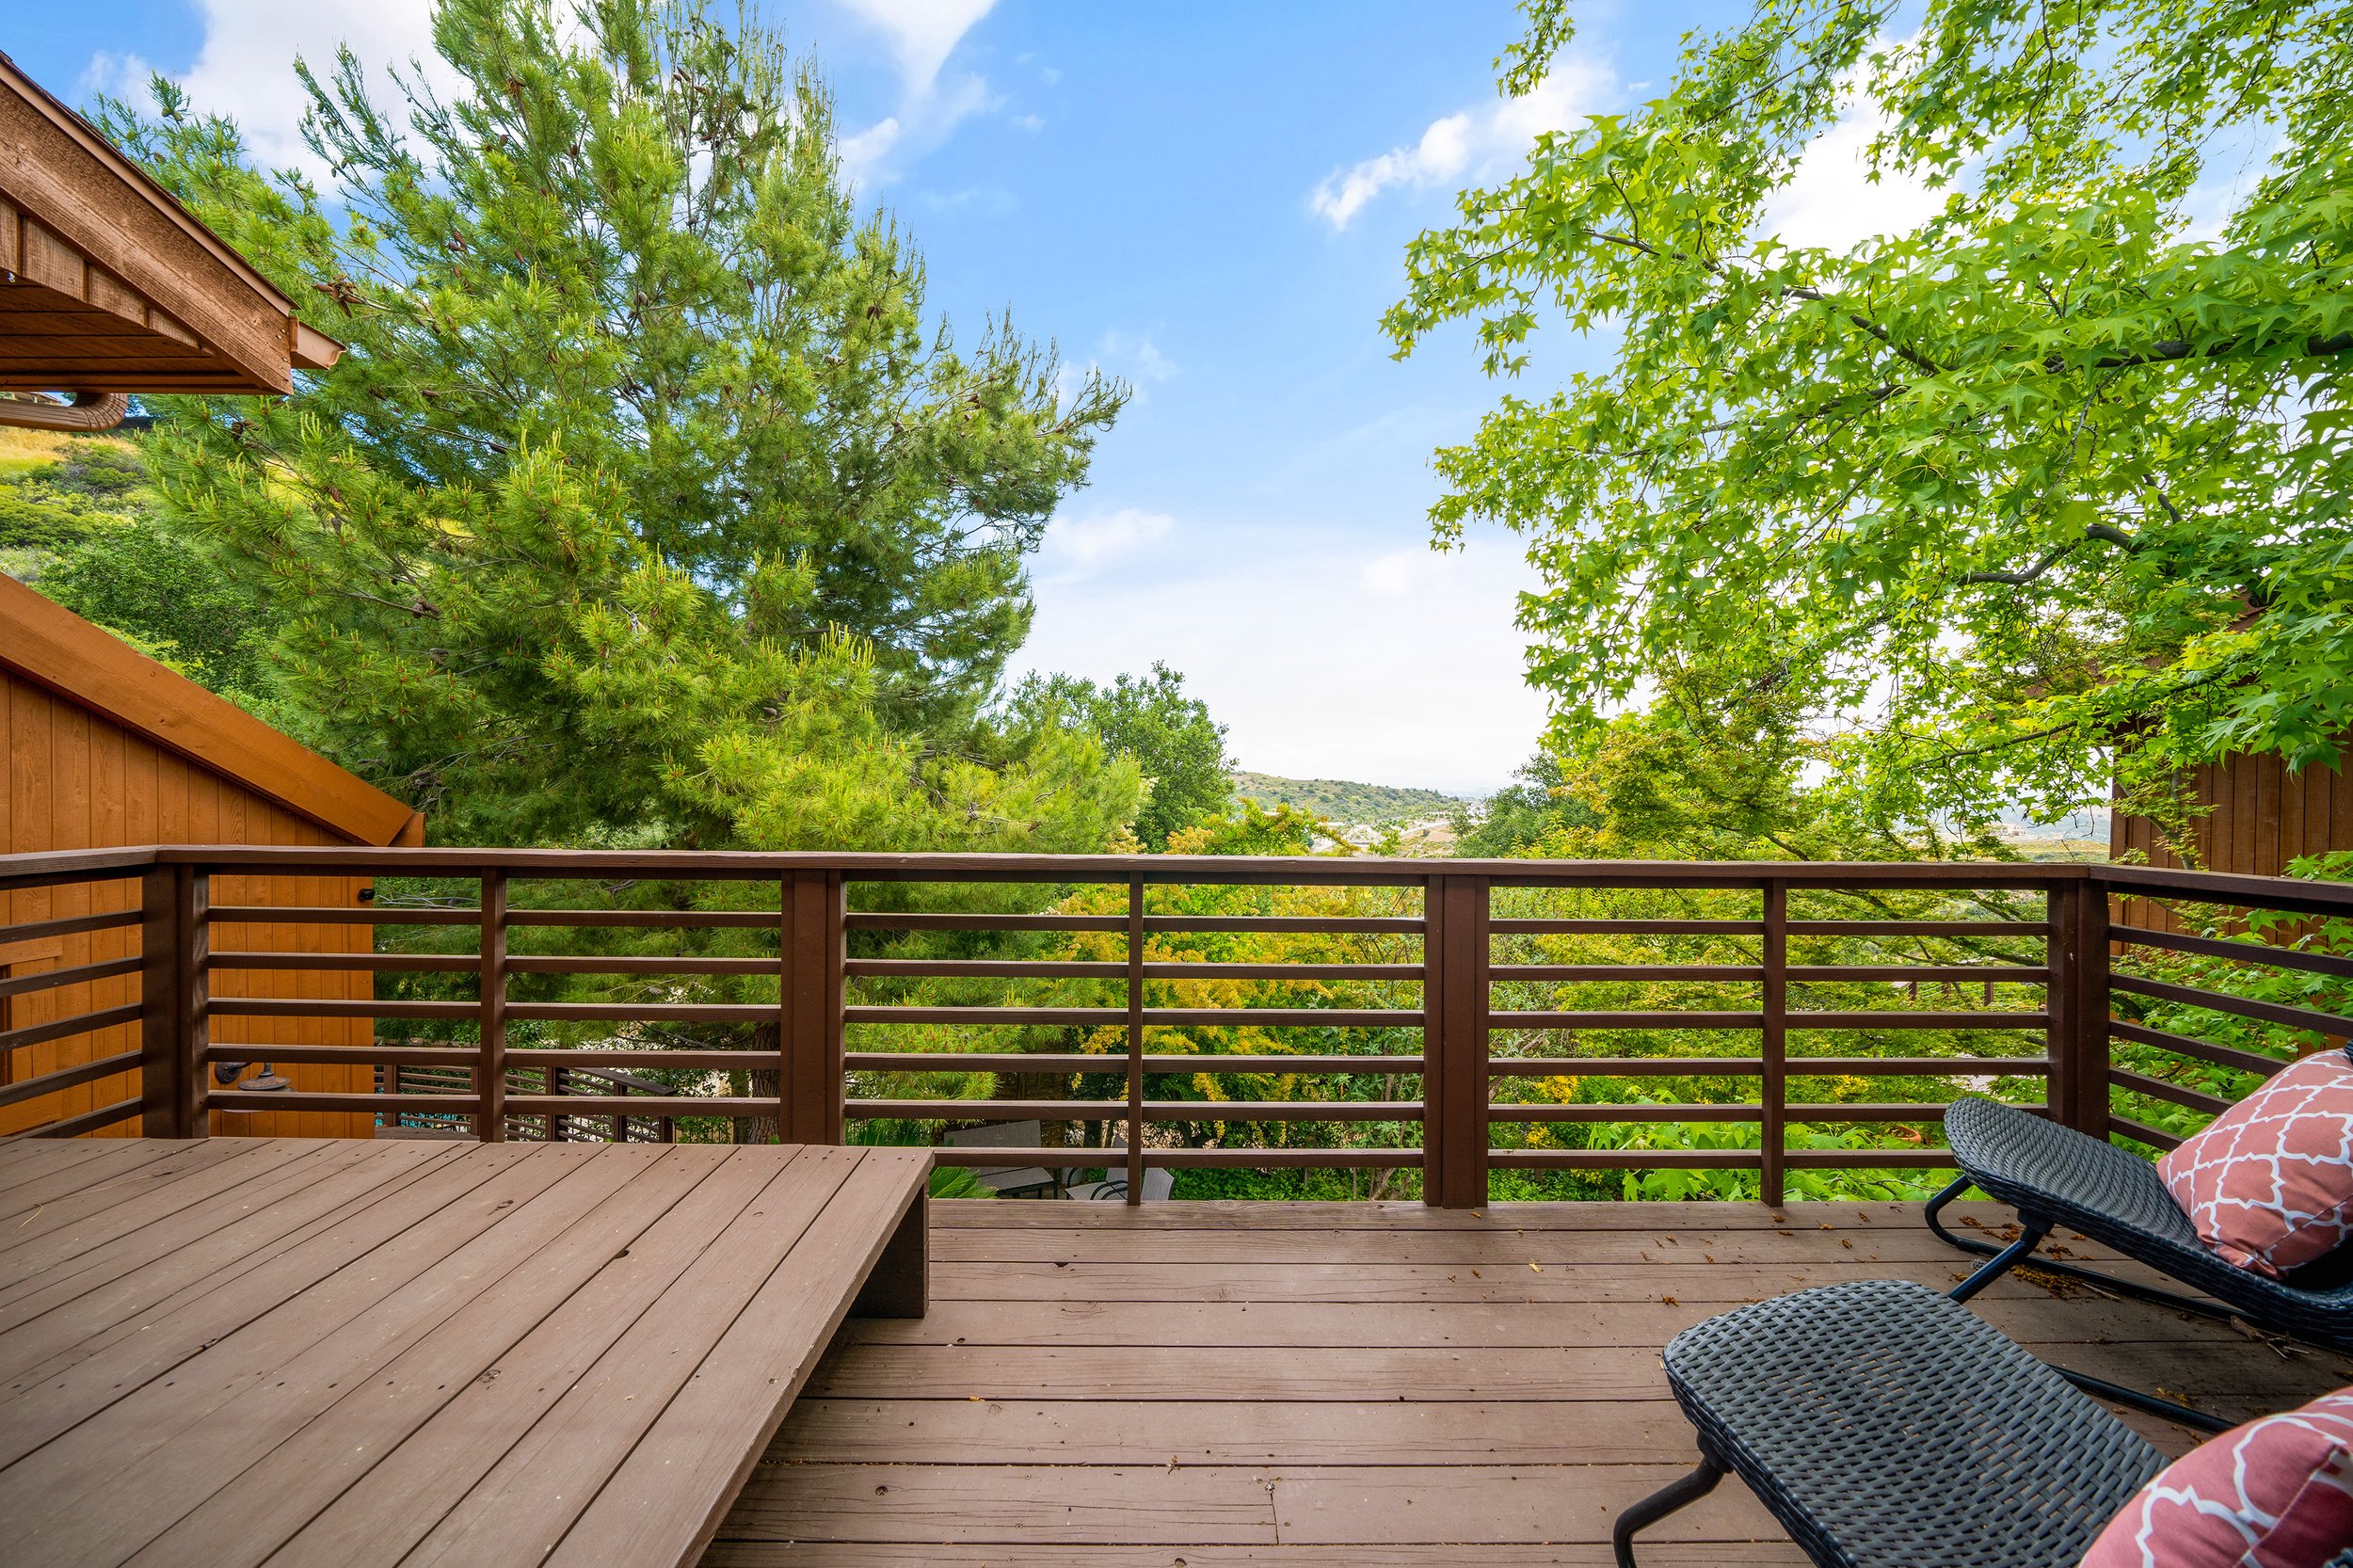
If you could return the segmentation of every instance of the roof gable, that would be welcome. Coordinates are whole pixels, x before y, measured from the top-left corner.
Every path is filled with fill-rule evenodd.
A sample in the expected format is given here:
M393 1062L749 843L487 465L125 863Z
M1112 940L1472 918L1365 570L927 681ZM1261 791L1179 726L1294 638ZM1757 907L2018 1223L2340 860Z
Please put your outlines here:
M423 819L408 807L25 585L0 574L0 665L136 732L359 844L423 843Z

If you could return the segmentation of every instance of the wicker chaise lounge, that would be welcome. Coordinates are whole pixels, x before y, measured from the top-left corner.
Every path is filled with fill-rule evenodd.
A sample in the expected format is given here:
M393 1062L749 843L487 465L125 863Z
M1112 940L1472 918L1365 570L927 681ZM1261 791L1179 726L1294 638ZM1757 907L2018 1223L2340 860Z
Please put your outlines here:
M1612 1543L1620 1568L1635 1568L1634 1534L1709 1493L1728 1470L1743 1480L1816 1562L1827 1568L2070 1568L2116 1512L2164 1465L2160 1453L2127 1426L1956 1301L1911 1282L1871 1281L1814 1288L1737 1309L1681 1333L1662 1354L1674 1397L1695 1427L1702 1464L1692 1474L1630 1507L1616 1523Z
M2063 1225L2202 1291L2212 1300L2192 1298L2061 1262L2038 1258L2036 1267L2092 1280L2105 1288L2210 1315L2235 1315L2261 1328L2342 1351L2353 1351L2353 1286L2344 1256L2326 1258L2286 1280L2272 1279L2233 1266L2208 1251L2148 1160L2021 1109L1973 1096L1949 1105L1945 1123L1951 1154L1964 1174L1926 1206L1926 1223L1939 1237L1959 1249L1992 1258L1952 1294L1963 1301L2028 1256L2056 1225ZM2023 1233L2005 1248L1954 1234L1941 1223L1942 1210L1973 1185L2017 1211Z

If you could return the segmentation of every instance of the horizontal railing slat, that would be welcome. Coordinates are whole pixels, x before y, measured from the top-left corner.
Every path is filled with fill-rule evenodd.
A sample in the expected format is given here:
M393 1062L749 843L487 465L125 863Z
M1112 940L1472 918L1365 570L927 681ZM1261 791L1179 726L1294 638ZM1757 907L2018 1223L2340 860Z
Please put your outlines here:
M205 1062L248 1062L265 1060L274 1064L386 1065L408 1067L471 1067L479 1057L478 1048L461 1045L445 1047L378 1044L360 1046L327 1046L230 1042L216 1039L204 1049Z
M1793 1168L1810 1169L1952 1168L1955 1162L1949 1151L1932 1146L1912 1149L1788 1150L1784 1155L1785 1163Z
M2051 973L2047 968L1998 966L1912 967L1899 966L1791 965L1786 977L1793 983L1830 983L1872 982L1929 984L2048 984Z
M1556 1170L1713 1169L1753 1171L1761 1168L1761 1152L1754 1150L1521 1149L1501 1148L1489 1151L1488 1164L1499 1169Z
M1488 1113L1491 1122L1514 1124L1627 1122L1631 1123L1700 1122L1756 1122L1762 1119L1763 1108L1753 1103L1727 1102L1651 1103L1561 1102L1500 1102L1491 1105Z
M1661 1058L1641 1057L1490 1057L1487 1069L1492 1076L1517 1077L1622 1077L1705 1076L1753 1077L1761 1074L1764 1064L1761 1057Z
M845 1066L851 1070L880 1072L969 1072L1112 1074L1125 1072L1125 1056L1072 1053L939 1053L845 1052ZM1146 1076L1204 1073L1274 1074L1420 1074L1425 1063L1419 1056L1346 1056L1226 1053L1209 1055L1144 1055L1140 1059Z
M2125 975L2112 975L2110 989L2331 1036L2353 1036L2353 1018L2305 1008L2263 1001L2203 989Z
M1425 1162L1419 1148L1300 1149L1289 1147L1246 1149L1143 1149L1141 1158L1145 1167L1164 1169L1229 1169L1418 1168Z
M2289 968L2344 978L2353 978L2353 958L2311 952L2258 941L2234 941L2150 929L2119 923L2110 926L2110 937L2119 942L2216 956L2269 967Z
M2112 1038L2146 1045L2266 1078L2289 1064L2285 1062L2188 1036L2153 1029L2123 1019L2110 1018L2108 1026Z
M1491 933L1498 935L1684 935L1760 936L1764 932L1761 920L1713 919L1644 919L1641 920L1495 918L1488 922Z
M2353 915L2353 885L2168 868L2113 865L2099 868L2100 878L2111 887L2153 895L2169 894L2191 902L2321 915Z
M1751 982L1763 979L1762 966L1739 965L1602 965L1495 964L1489 968L1492 983L1676 982L1681 981Z
M144 963L141 957L134 955L60 969L42 971L0 980L0 1000L78 984L88 984L138 971Z
M129 1098L60 1119L0 1138L0 1143L27 1139L48 1140L76 1137L141 1116L143 1106L139 1098Z
M507 924L517 927L649 928L707 929L776 929L781 915L775 910L680 910L519 908L509 911Z
M137 907L127 909L24 921L0 927L0 945L37 941L140 925L144 916Z
M2185 1140L2180 1136L2111 1111L2108 1119L2111 1131L2153 1145L2162 1150L2172 1150Z
M205 1005L213 1016L265 1016L350 1018L466 1019L478 1016L478 1004L472 1001L438 1000L406 999L362 1000L255 997L232 995L212 997Z
M380 906L372 903L350 906L333 905L259 905L214 904L204 918L214 926L239 924L292 925L479 925L479 911L472 908Z
M2233 1102L2212 1095L2176 1085L2164 1080L2126 1069L2111 1067L2107 1076L2108 1082L2113 1086L2211 1114L2218 1114Z
M133 1002L41 1023L24 1026L0 1033L0 1053L139 1021L143 1010L140 1003Z
M2052 931L2048 920L1790 920L1787 932L1793 936L2046 936Z
M141 1058L138 1050L111 1055L0 1086L0 1108L17 1104L118 1074L138 1069Z
M1123 931L1127 928L1124 916L1025 915L939 912L852 912L843 917L845 930L1064 932L1076 931Z
M617 1113L649 1117L706 1116L737 1118L776 1117L780 1112L777 1098L752 1096L731 1097L637 1095L558 1095L509 1092L504 1100L508 1114L608 1115Z
M212 952L205 960L205 968L216 972L229 970L400 972L474 972L481 962L475 954L404 954L400 953L275 952L224 950Z
M1812 1030L1919 1029L2044 1031L2050 1027L2051 1016L2047 1012L1807 1011L1792 1010L1786 1016L1790 1031Z
M382 1093L337 1093L294 1090L267 1091L214 1088L208 1095L208 1103L215 1109L233 1111L348 1112L415 1112L439 1116L479 1110L480 1098L472 1095L433 1096Z
M921 1022L992 1026L1095 1027L1124 1022L1128 1016L1126 1008L1024 1006L1001 1007L906 1005L903 1006L853 1006L843 1008L844 1022L855 1025ZM1144 1010L1144 1026L1385 1028L1418 1028L1424 1016L1418 1010L1370 1010L1296 1008L1160 1008Z
M747 1004L627 1002L533 1002L511 1000L504 1005L507 1017L519 1020L568 1021L760 1023L775 1019L777 1010L774 1005Z
M849 1120L1040 1120L1118 1121L1128 1114L1128 1105L1119 1101L876 1099L847 1099L845 1112ZM1424 1112L1420 1102L1315 1101L1145 1101L1142 1115L1146 1122L1270 1121L1418 1121Z
M1765 1021L1763 1012L1733 1011L1668 1011L1649 1010L1618 1012L1595 1011L1513 1011L1490 1013L1488 1028L1497 1031L1589 1029L1593 1030L1652 1029L1699 1031L1760 1029Z

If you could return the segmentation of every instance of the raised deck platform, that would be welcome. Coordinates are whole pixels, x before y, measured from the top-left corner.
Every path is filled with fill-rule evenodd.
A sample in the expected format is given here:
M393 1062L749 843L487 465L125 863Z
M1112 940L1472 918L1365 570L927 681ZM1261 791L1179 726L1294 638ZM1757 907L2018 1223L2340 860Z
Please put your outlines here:
M881 1149L215 1139L18 1142L0 1150L0 1557L56 1567L121 1564L628 1564L692 1563L845 1314L922 1312L925 1156Z
M922 1320L846 1326L704 1556L706 1568L1423 1568L1609 1561L1608 1528L1617 1511L1693 1463L1689 1430L1668 1397L1656 1352L1668 1336L1729 1305L1832 1280L1897 1276L1948 1288L1971 1262L1927 1233L1913 1206L1600 1205L1504 1206L1480 1214L1389 1205L1109 1205L1000 1202L934 1205L932 1309ZM2048 1359L2236 1417L2353 1382L2353 1362L2136 1302L2011 1277L1977 1300L1985 1316ZM1800 1563L1804 1560L1737 1482L1645 1536L1645 1568ZM2134 1418L2169 1453L2195 1442L2184 1428ZM1998 1232L2009 1211L1982 1203L1957 1209Z

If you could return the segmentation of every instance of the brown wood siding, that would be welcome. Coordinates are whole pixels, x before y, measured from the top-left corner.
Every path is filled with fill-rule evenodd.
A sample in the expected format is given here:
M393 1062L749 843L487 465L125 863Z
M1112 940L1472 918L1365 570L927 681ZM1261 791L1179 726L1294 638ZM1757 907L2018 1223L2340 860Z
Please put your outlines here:
M2292 774L2277 755L2239 755L2192 770L2188 782L2198 802L2213 808L2197 821L2195 846L2201 868L2219 872L2276 876L2297 857L2353 849L2353 772L2312 766ZM2187 863L2162 838L2150 819L2118 813L2112 820L2110 858L2171 868ZM2118 918L2129 924L2169 930L2177 925L2170 913L2144 900L2124 901ZM2353 733L2342 741L2353 755Z
M163 842L328 845L353 841L56 694L0 667L0 757L6 758L7 788L0 801L0 854ZM223 1018L214 1024L216 1041L252 1045L252 1060L265 1060L271 1044L361 1045L367 1040L367 1020ZM139 893L135 876L123 881L0 894L0 924L133 907ZM369 881L357 877L288 879L221 876L214 884L214 903L251 904L352 904ZM216 927L216 949L366 952L372 945L372 927L274 925ZM134 974L1 1000L8 1028L136 1001L139 978ZM0 1070L7 1080L18 1080L138 1048L136 1024L123 1024L106 1031L18 1049ZM373 978L364 972L263 971L224 976L216 987L247 995L363 1000L372 995ZM129 956L139 941L136 926L61 937L1 966L22 975ZM215 1114L214 1130L276 1136L367 1137L372 1118L344 1112ZM118 1102L137 1093L136 1074L130 1072L0 1111L0 1134ZM365 1093L373 1087L365 1067L300 1065L280 1068L301 1091ZM135 1120L107 1130L120 1137L140 1130Z

